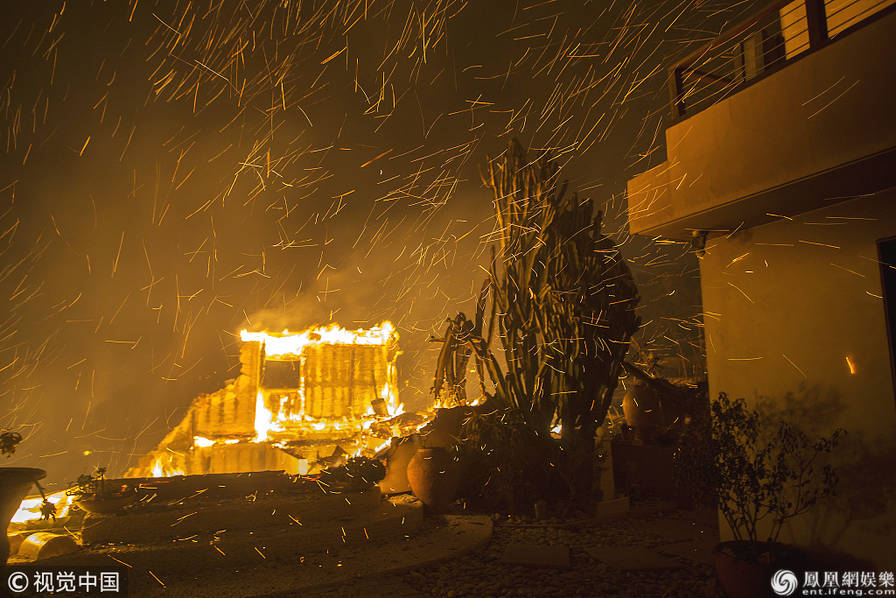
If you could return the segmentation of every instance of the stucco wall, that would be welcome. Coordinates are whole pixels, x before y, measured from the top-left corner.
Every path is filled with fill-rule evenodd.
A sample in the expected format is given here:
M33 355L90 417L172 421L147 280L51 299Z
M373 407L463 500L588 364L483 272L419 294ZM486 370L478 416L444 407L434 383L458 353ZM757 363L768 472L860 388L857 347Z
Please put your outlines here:
M714 397L722 390L733 398L743 397L753 404L762 396L782 403L788 391L819 405L802 405L810 418L816 406L819 429L845 428L853 441L875 450L885 448L896 439L896 407L876 241L896 235L896 188L879 194L854 199L789 219L741 231L730 237L710 237L700 264L710 391ZM848 528L828 537L851 552L873 558L888 541L891 548L893 516L875 519L863 516L865 520L835 523ZM807 531L798 524L789 531L792 540L808 543ZM818 392L808 398L800 394L800 388Z
M766 212L781 212L748 197L885 151L896 146L896 112L892 107L896 68L890 50L896 26L896 12L884 16L820 50L802 58L724 100L666 129L667 162L628 181L630 224L633 233L674 235L689 227L713 230L732 230L745 220L748 226L765 219ZM824 198L813 191L809 197L791 196L781 210L799 205L804 209L821 207ZM721 209L735 203L737 209Z

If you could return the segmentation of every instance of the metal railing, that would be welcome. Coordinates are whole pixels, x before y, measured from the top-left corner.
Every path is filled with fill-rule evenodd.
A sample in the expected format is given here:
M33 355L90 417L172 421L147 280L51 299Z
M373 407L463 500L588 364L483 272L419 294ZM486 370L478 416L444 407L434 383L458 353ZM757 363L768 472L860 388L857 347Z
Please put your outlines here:
M873 15L881 14L884 8L896 8L896 0L776 0L746 20L724 32L718 37L669 67L669 89L673 117L679 119L688 117L704 109L788 64L795 59L822 48L831 42L833 37L843 35L864 23Z

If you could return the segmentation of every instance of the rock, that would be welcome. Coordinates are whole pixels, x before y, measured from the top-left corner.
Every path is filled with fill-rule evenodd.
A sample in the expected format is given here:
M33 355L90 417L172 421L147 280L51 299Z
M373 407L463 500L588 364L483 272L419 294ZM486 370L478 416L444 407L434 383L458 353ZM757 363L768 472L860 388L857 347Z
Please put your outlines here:
M615 546L611 547L597 547L586 550L592 557L618 569L627 570L679 569L683 567L679 561L671 559L660 554L651 548L640 546L628 547Z
M598 519L605 519L624 516L629 511L630 507L629 498L626 496L597 502L594 507L594 517Z
M541 567L564 568L570 568L570 561L569 548L564 545L556 545L511 543L506 547L501 560L506 563Z
M713 545L706 542L700 542L686 541L663 545L657 548L660 552L676 556L680 556L692 561L704 564L710 565L714 564Z

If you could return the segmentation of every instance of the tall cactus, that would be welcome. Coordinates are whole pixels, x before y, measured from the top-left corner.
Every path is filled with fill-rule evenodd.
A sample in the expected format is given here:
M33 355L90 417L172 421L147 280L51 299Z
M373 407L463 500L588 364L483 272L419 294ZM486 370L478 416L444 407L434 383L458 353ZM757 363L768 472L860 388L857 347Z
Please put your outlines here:
M478 358L482 360L495 386L494 397L519 411L527 425L546 436L555 417L562 423L561 444L573 460L579 459L582 472L590 462L595 432L606 416L631 337L640 324L635 309L639 296L626 262L609 238L601 234L601 211L594 216L593 202L566 193L567 184L558 182L558 167L548 154L530 163L518 142L512 141L507 151L489 162L482 181L493 190L500 245L493 255L488 284L504 359L503 369L480 335L471 341Z

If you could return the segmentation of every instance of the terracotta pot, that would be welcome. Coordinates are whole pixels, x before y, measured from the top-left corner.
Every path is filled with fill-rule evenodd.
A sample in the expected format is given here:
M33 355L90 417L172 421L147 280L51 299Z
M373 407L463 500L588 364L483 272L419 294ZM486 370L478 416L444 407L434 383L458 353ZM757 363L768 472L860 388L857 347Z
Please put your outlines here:
M664 425L664 417L659 395L654 389L642 382L634 382L629 388L623 398L622 406L626 422L632 429L636 438L646 444L652 444L655 440L657 435Z
M771 542L730 541L720 543L713 551L715 568L721 585L729 598L758 598L767 597L776 598L781 595L772 591L772 578L778 570L800 571L801 567L802 555L798 549L788 545ZM788 584L788 579L782 579L778 583Z
M413 457L422 445L419 435L414 434L401 439L393 439L393 444L388 450L386 456L386 475L379 485L383 493L387 494L404 493L411 489L407 478L408 465Z
M439 513L447 510L455 498L458 484L458 467L448 450L442 447L419 449L408 464L407 475L411 489L416 497L420 499L431 512Z
M46 471L34 468L4 467L0 469L0 522L4 530L0 539L0 555L5 566L10 553L10 546L7 536L8 527L12 518L36 481L46 477Z

